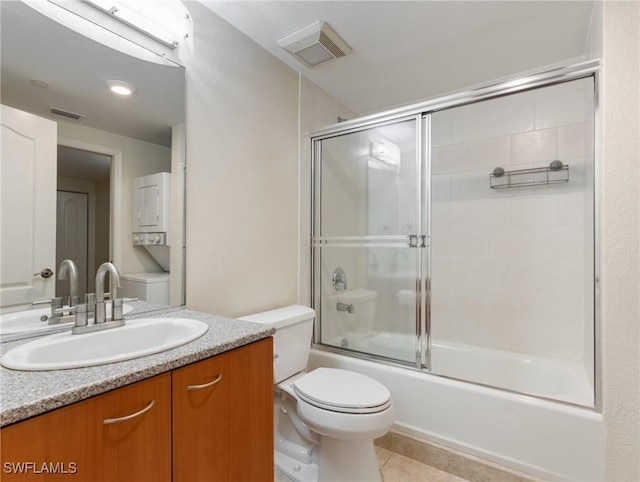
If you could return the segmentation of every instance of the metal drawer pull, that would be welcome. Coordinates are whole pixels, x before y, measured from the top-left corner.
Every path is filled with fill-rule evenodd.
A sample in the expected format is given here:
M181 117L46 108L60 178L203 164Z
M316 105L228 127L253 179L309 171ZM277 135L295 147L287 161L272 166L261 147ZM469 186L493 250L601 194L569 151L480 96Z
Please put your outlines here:
M222 377L222 374L219 374L217 378L211 382L199 385L189 385L186 389L190 391L194 390L197 390L209 387L214 385L221 381Z
M105 425L114 424L126 421L132 419L141 415L145 413L151 409L155 404L155 400L152 400L146 407L139 411L130 415L125 416L116 418L109 418L104 420L103 423Z

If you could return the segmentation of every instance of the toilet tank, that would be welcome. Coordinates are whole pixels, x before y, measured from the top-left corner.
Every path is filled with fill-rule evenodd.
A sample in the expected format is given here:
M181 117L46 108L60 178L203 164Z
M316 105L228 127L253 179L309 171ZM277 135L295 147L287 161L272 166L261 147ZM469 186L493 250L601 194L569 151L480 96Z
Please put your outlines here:
M298 304L286 307L237 318L246 321L273 325L276 330L274 337L274 385L305 369L307 364L310 351L315 310Z

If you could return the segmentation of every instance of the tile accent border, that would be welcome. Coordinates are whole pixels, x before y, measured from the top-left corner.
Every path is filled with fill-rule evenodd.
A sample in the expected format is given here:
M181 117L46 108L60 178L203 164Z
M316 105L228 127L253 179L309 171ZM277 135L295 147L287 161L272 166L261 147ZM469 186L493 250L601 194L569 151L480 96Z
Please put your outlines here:
M423 440L402 432L392 430L384 436L375 440L375 445L446 472L473 482L537 482L541 480L534 477L474 456L437 444Z

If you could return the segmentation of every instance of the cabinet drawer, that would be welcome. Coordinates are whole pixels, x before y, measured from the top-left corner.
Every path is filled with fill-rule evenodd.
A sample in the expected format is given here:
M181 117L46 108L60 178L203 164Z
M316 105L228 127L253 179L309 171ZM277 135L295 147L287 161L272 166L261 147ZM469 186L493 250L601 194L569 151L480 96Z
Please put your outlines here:
M10 481L29 480L68 480L72 476L77 480L97 482L128 481L144 482L169 481L171 476L170 399L170 374L167 373L100 395L1 429L2 449L2 480Z

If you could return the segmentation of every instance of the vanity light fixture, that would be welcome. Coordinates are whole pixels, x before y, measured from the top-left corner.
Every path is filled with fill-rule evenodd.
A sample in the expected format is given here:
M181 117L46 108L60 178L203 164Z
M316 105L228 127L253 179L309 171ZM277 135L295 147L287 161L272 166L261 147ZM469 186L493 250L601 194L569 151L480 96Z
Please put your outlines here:
M124 96L128 96L135 92L135 86L129 83L121 81L115 80L110 80L105 83L112 92L118 95Z
M178 46L178 41L162 29L138 13L112 0L82 0L86 3L111 16L115 19L144 34L169 48L174 49Z

